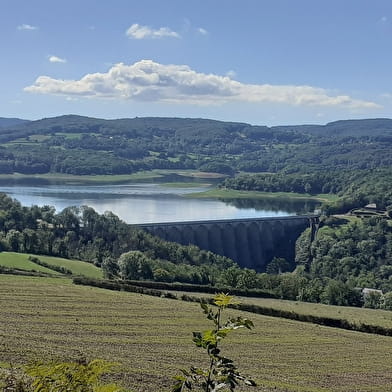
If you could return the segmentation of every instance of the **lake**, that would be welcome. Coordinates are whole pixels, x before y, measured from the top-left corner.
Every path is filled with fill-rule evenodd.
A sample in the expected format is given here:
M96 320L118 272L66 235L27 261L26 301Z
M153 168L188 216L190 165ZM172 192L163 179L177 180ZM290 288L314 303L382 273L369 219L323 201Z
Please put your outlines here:
M69 206L75 206L88 205L100 213L111 211L126 222L134 224L145 223L225 219L272 217L311 213L317 206L318 202L277 198L259 199L202 199L187 197L187 194L205 191L211 187L203 184L195 184L191 187L156 183L146 183L142 182L121 184L73 184L55 183L47 181L9 181L0 183L0 191L18 200L25 206L30 206L34 204L39 206L48 205L54 206L58 212Z

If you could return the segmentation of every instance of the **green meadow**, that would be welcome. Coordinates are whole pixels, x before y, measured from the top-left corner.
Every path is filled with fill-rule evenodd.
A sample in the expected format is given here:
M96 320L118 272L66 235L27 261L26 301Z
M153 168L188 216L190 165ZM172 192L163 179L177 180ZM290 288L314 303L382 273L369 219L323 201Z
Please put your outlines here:
M325 201L333 201L338 199L337 195L329 194L318 194L314 195L290 192L269 192L247 191L240 191L231 189L219 188L216 188L202 192L194 193L186 195L189 197L196 198L231 198L235 199L252 198L256 199L271 198L280 198L285 199L289 198L296 199L303 199Z
M93 278L102 278L102 270L90 263L80 261L41 255L37 256L33 255L42 261L52 265L65 267L75 275L82 275ZM39 265L29 260L30 254L10 252L0 252L0 266L11 268L15 268L29 271L33 270L41 272L50 273L55 275L59 275L59 273L48 268Z

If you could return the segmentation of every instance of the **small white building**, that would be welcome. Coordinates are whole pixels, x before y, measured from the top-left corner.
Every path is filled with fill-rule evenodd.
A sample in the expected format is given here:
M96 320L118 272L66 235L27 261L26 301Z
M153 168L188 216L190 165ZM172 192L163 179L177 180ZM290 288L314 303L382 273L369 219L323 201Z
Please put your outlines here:
M371 288L363 288L362 290L362 294L364 298L371 294L376 294L383 295L383 294L382 290L375 289Z

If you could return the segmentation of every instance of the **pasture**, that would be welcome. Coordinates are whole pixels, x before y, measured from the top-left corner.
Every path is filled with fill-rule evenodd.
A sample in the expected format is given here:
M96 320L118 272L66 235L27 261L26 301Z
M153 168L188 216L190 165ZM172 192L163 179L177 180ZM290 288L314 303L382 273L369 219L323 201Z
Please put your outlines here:
M93 278L102 278L102 270L90 263L84 262L77 260L73 260L49 256L39 255L33 255L38 258L38 259L51 265L60 266L67 268L75 275L82 275ZM21 269L29 271L33 270L48 273L55 275L59 275L59 273L48 268L39 265L29 260L30 254L10 252L0 252L0 266L4 266L4 267Z
M55 275L59 275L59 273L54 271L50 269L36 264L29 260L28 259L29 255L27 254L11 252L0 252L0 266L11 268L19 269L29 271L35 271L47 273Z
M24 364L34 360L42 361L75 359L81 352L89 358L102 358L119 363L114 379L137 392L157 392L170 390L171 378L182 368L187 368L191 365L206 365L207 361L202 350L194 347L191 341L191 331L206 329L210 327L197 304L130 293L109 291L85 286L73 286L69 280L62 278L41 278L0 275L0 348L0 363ZM341 330L281 319L234 311L230 314L240 314L255 321L255 330L236 332L225 341L222 347L225 353L234 359L243 373L251 375L260 385L252 391L310 391L314 392L331 391L392 391L392 365L390 359L392 348L392 338Z

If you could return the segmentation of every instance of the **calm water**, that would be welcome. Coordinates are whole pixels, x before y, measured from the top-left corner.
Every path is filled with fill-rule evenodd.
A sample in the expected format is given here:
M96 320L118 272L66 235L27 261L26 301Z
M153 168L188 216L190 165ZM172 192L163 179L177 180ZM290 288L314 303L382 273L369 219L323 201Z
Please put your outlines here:
M139 183L95 185L77 184L55 184L38 182L28 183L9 182L0 184L0 192L4 192L21 202L24 206L39 205L52 205L59 211L68 206L75 206L88 205L100 213L111 211L128 223L146 223L220 219L228 219L283 216L312 212L316 206L316 203L295 202L281 199L255 200L240 199L232 200L197 199L186 197L186 194L203 191L209 188L202 185L190 188L174 187L168 187L158 183Z

